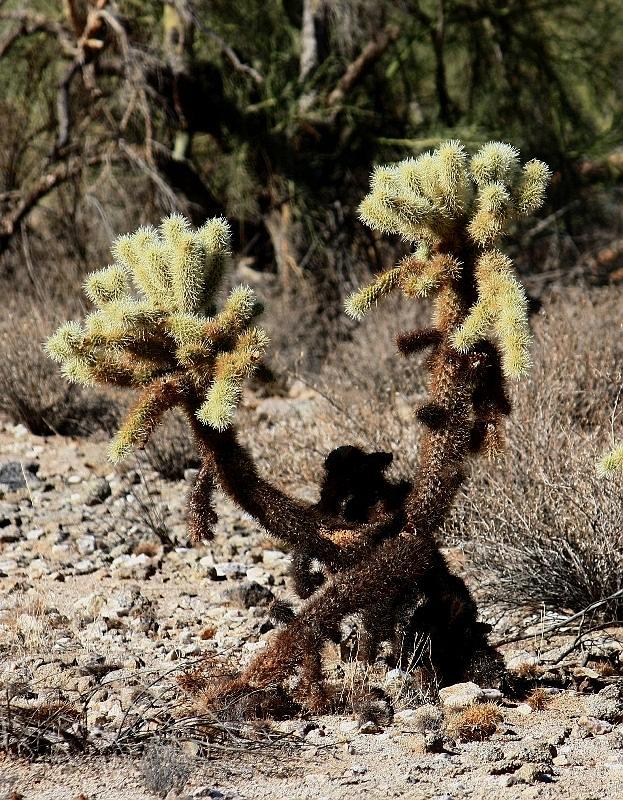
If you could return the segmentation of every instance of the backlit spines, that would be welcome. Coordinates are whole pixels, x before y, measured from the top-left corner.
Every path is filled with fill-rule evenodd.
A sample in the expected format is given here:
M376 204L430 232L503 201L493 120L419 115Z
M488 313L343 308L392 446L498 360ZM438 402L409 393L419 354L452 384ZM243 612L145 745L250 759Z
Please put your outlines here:
M115 461L145 444L164 412L181 402L189 392L210 405L210 413L201 418L221 431L231 424L240 396L243 382L259 364L269 341L261 329L250 327L261 309L253 291L245 285L231 291L220 313L206 317L207 308L213 309L230 252L230 229L223 217L207 221L197 232L181 215L170 215L159 228L145 227L117 239L113 246L114 264L87 277L84 291L97 308L81 322L64 323L45 345L50 356L60 363L66 379L87 385L98 383L144 390L141 399L130 412L111 446L110 455Z
M619 443L614 449L601 458L597 465L597 471L599 476L604 477L610 476L618 472L623 471L623 443Z
M511 262L495 246L515 218L535 212L542 204L551 172L543 162L532 159L521 168L518 150L503 142L488 142L470 158L459 141L447 141L431 152L377 169L371 178L371 191L359 207L361 219L371 227L386 233L395 233L414 243L415 252L345 300L346 313L359 320L382 298L397 288L411 298L435 297L435 326L454 328L448 332L457 351L466 352L480 340L490 337L499 344L504 375L515 378L525 375L530 366L526 295L516 277ZM467 273L459 253L470 251ZM472 307L463 314L465 303ZM474 292L466 291L471 282Z
M551 171L545 163L535 159L526 163L515 189L516 207L521 215L530 215L540 208L543 204L547 187L551 179Z
M478 259L475 272L478 288L478 300L471 308L467 317L460 327L453 333L452 340L455 347L462 352L466 352L477 342L490 336L497 342L501 353L503 373L510 378L519 378L526 374L530 365L529 347L530 339L527 310L527 299L523 288L515 276L512 261L497 249L486 252Z
M380 274L373 283L351 294L345 303L345 312L353 319L360 320L378 301L382 297L389 294L395 287L399 285L399 280L402 272L401 268L394 268Z

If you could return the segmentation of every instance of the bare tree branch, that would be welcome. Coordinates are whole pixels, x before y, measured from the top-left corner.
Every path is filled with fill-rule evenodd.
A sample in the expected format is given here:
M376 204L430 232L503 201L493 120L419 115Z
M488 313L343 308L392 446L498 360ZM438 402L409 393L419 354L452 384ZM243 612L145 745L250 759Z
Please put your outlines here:
M399 34L398 28L392 26L385 29L376 39L369 42L355 60L350 63L334 89L330 93L327 99L327 105L332 106L338 105L363 77L368 69L380 58L387 49L397 38Z
M229 61L235 70L247 75L252 78L256 85L261 86L264 82L264 78L259 71L247 64L241 61L231 46L220 36L214 31L203 23L195 13L192 16L194 23L201 32L208 36L217 43L222 52Z

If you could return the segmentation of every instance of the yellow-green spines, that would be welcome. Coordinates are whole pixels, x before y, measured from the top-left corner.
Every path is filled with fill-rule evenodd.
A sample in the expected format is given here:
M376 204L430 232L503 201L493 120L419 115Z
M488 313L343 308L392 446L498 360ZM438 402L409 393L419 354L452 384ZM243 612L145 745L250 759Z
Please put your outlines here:
M126 292L128 287L127 282L127 275L124 269L116 265L114 265L90 274L87 278L84 285L85 295L97 306L101 306L109 302L120 299Z
M239 383L235 380L224 378L214 383L209 390L206 399L197 412L197 418L202 422L220 431L227 429L231 424L238 404L240 400L241 391Z
M467 157L464 146L458 141L452 140L441 144L438 150L438 181L442 196L442 201L445 209L452 213L456 213L464 210L468 202L470 190L470 184L467 172Z
M170 215L159 228L145 227L117 239L113 246L115 265L87 276L85 291L97 308L83 322L67 322L47 341L46 348L69 380L86 384L96 383L143 389L142 400L131 410L111 447L111 457L117 461L133 448L144 444L165 411L191 396L209 403L212 411L204 420L221 429L232 421L245 378L253 372L269 344L264 331L250 326L262 309L250 287L241 285L231 292L219 314L206 316L209 307L213 312L217 294L230 251L230 228L223 218L210 219L197 231L181 215Z
M452 341L457 350L465 352L480 340L492 335L500 348L503 371L509 377L520 377L530 368L526 295L514 275L511 262L494 246L517 216L533 213L542 203L550 171L541 161L531 160L521 169L518 151L508 143L488 142L469 159L462 144L453 140L441 143L437 149L395 164L376 168L371 180L371 191L359 205L360 218L371 227L382 232L398 234L415 245L415 254L406 258L393 270L386 271L369 285L352 294L346 301L346 313L358 320L383 296L398 288L407 296L419 298L435 295L435 323L446 329L450 327ZM461 282L463 266L456 261L443 264L439 257L453 251L455 247L470 254L469 261L475 268L475 275L466 274L478 296L466 316L463 304Z
M511 145L505 143L492 141L484 145L472 158L470 164L471 175L478 186L486 183L497 181L508 183L513 181L516 176L519 166L519 151Z
M73 383L77 383L85 386L92 385L95 381L91 370L91 366L87 358L75 356L77 357L70 357L63 361L61 368L61 372L66 379Z
M608 453L598 462L597 471L600 476L610 476L619 471L623 471L623 443L621 443Z
M398 285L401 272L401 268L395 268L385 272L378 276L374 283L355 292L350 295L345 302L345 310L348 315L356 320L360 320L382 296L388 294Z
M231 230L229 224L223 217L211 219L198 230L196 236L203 246L206 258L206 265L204 285L204 300L211 300L220 287L222 279L230 253L231 239Z
M516 205L519 213L523 215L528 215L533 213L541 207L543 203L547 186L551 178L551 172L549 168L545 163L538 160L532 160L526 163L522 171L521 177L516 188Z
M523 288L514 275L512 261L498 250L489 250L480 257L476 266L476 274L478 286L478 300L472 307L465 321L453 334L453 343L458 350L464 352L473 346L478 340L483 339L491 332L496 340L501 352L503 370L506 376L512 378L522 377L528 371L530 364L529 350L530 336L527 315L527 299Z
M45 348L49 356L54 360L61 363L73 357L78 353L82 343L84 334L80 323L73 321L69 321L60 326L54 334L49 338L45 344Z
M169 315L167 322L167 326L177 344L182 345L192 344L200 341L204 334L205 318L195 314L177 313Z
M232 290L226 300L222 310L213 320L214 324L223 330L239 332L248 325L251 320L256 317L261 309L254 292L249 286L241 285Z

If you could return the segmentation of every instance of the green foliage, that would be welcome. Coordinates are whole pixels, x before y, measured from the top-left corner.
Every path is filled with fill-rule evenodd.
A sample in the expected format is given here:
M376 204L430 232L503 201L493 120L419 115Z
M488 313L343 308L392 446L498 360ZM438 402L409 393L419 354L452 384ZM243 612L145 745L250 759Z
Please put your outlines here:
M225 218L212 218L196 231L180 215L170 215L159 228L141 228L133 234L119 237L113 245L115 264L86 277L85 292L98 309L81 322L65 322L45 344L49 356L60 363L66 379L86 385L97 383L141 389L142 393L111 445L110 454L113 461L125 457L135 446L144 446L165 411L181 403L189 390L206 399L197 413L201 421L221 431L230 425L240 398L242 383L253 372L269 344L265 333L251 324L261 310L251 289L243 285L231 291L220 313L213 314L229 253L230 230Z
M615 448L605 455L599 462L597 466L598 474L602 476L608 476L623 469L623 444L618 444Z
M507 377L520 377L529 369L527 303L524 290L515 277L512 262L494 246L516 218L530 214L542 205L551 172L543 162L533 160L520 167L518 150L507 144L490 141L469 160L462 143L453 140L441 144L436 150L391 166L378 167L373 173L370 192L358 207L362 220L373 229L398 234L417 247L415 254L403 260L399 266L383 273L370 285L351 295L346 302L346 312L358 320L383 296L399 287L408 297L424 297L439 293L447 281L459 281L463 264L447 250L446 244L461 251L466 240L476 251L475 275L478 297L467 317L454 332L453 342L458 351L465 352L492 332L501 349L503 370Z

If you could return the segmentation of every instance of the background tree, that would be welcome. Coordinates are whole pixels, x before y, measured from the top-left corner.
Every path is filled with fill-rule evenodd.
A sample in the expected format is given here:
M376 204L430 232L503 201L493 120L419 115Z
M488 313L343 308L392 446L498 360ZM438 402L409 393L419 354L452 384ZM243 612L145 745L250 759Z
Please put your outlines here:
M198 3L186 0L153 3L140 0L33 0L0 2L0 80L5 87L0 152L0 250L11 250L2 269L14 272L26 235L33 259L52 235L63 253L82 264L102 257L112 233L172 211L182 212L196 224L221 213L233 221L234 236L248 265L276 271L283 286L305 275L320 292L329 323L338 318L339 285L363 261L380 268L383 255L378 240L354 224L356 203L366 182L370 163L391 160L408 145L415 154L452 133L475 145L503 133L533 155L545 158L557 174L551 202L561 212L553 219L575 234L581 221L578 205L569 204L570 185L619 176L618 162L610 157L620 119L621 83L617 75L623 48L616 34L623 19L620 2L544 0L403 0L399 2L284 0Z

